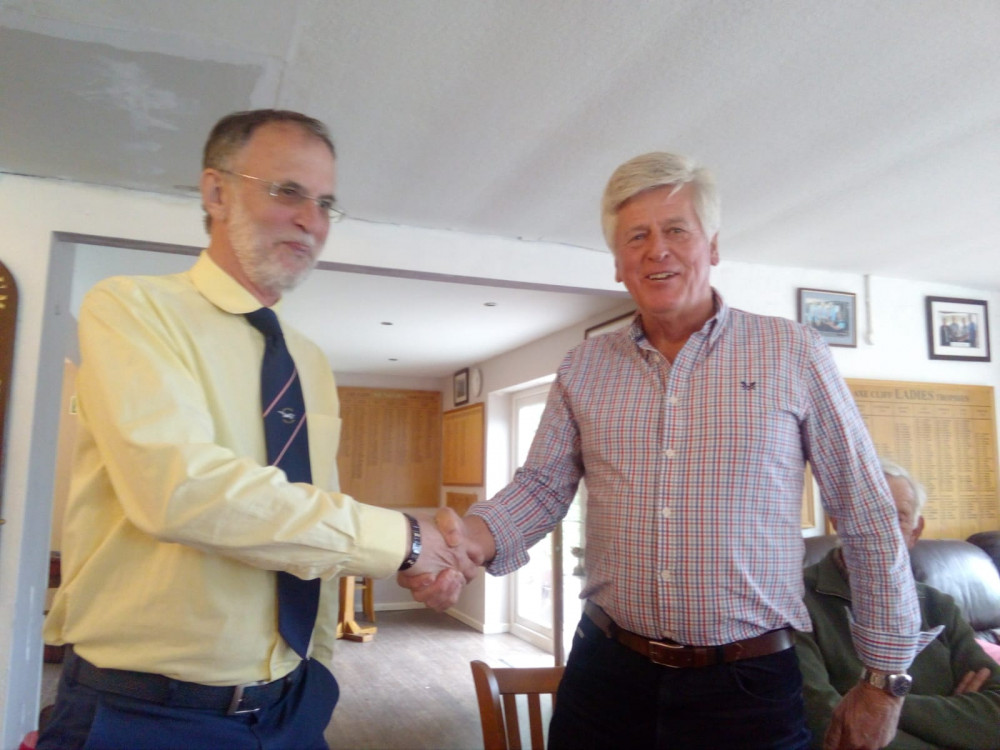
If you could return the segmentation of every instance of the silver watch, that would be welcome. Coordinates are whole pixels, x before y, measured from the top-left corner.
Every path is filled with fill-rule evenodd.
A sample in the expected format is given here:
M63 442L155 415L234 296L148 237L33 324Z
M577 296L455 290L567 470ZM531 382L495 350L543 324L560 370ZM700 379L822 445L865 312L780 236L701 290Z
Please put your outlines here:
M867 668L862 669L860 680L882 690L888 694L895 697L904 697L911 691L913 679L908 673L888 674L879 672L875 672Z

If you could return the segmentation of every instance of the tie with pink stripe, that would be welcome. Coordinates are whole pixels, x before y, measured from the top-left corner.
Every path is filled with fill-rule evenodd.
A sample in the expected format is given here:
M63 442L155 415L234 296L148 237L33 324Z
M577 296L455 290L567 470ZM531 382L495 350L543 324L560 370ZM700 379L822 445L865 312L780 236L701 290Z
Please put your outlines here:
M286 346L280 325L273 310L262 308L244 316L265 338L265 349L261 373L261 403L269 464L282 469L291 482L311 483L308 436L304 400L295 364ZM279 633L301 657L305 659L318 608L320 580L303 580L280 570L277 574L278 615Z

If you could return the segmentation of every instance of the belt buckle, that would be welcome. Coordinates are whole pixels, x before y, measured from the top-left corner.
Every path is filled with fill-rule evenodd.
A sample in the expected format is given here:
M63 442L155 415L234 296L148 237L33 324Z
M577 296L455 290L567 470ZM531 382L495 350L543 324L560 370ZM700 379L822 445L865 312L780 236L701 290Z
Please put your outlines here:
M649 658L653 663L670 668L679 669L683 666L676 657L682 657L685 646L682 644L673 644L662 641L649 640ZM672 660L668 660L668 656L673 657Z
M252 708L240 708L244 698L244 691L248 688L265 684L265 680L256 682L248 683L235 686L230 704L227 711L227 715L236 715L253 714L259 712L263 707L259 706Z

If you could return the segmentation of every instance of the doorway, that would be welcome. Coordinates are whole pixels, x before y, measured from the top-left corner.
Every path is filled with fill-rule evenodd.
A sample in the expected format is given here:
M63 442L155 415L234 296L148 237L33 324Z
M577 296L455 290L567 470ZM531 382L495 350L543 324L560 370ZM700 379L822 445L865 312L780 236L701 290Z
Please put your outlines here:
M566 516L554 530L530 550L530 561L512 575L510 592L512 619L511 633L554 654L556 665L562 665L569 650L575 626L582 613L582 603L579 597L584 578L583 557L583 524L585 516L586 492L583 481ZM512 449L515 470L524 464L542 415L551 385L547 384L527 388L513 394L511 399Z

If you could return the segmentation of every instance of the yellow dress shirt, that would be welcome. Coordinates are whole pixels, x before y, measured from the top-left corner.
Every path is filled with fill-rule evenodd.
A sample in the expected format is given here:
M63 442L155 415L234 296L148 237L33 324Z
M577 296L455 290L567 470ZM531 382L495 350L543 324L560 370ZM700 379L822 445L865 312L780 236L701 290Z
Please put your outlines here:
M384 577L396 571L407 550L408 527L402 513L360 503L338 491L336 456L340 430L339 407L333 376L321 350L292 328L283 325L286 342L299 370L306 404L313 484L289 483L281 470L268 467L260 407L260 368L265 340L242 315L260 307L255 298L203 253L189 272L161 277L117 277L100 282L85 298L79 318L81 361L77 382L80 427L62 541L62 581L45 624L46 643L73 644L80 656L101 667L151 672L202 684L229 685L279 678L297 666L298 658L277 632L276 570L324 580L311 654L329 665L335 633L338 595L335 576L350 574Z

